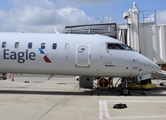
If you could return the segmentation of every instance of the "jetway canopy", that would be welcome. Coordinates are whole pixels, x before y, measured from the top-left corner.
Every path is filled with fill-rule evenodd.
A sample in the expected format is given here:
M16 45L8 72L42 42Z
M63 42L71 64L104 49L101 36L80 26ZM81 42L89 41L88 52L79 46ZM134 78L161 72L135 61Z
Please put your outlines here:
M117 38L117 34L116 23L106 23L104 24L91 24L83 25L67 26L65 28L64 33L69 34L98 34L105 35L110 37Z

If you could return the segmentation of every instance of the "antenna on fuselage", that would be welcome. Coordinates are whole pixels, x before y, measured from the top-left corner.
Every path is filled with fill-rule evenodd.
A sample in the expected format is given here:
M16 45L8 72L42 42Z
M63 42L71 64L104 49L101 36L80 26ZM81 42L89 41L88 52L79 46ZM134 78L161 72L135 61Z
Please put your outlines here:
M56 34L60 34L55 28L54 30Z

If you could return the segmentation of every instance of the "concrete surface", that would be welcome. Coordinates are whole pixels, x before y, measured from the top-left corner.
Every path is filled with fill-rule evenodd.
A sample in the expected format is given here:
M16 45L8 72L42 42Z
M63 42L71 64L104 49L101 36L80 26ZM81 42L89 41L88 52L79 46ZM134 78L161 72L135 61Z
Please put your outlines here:
M0 120L102 120L100 119L108 120L131 120L135 119L148 120L166 120L166 86L156 88L152 90L145 90L146 96L141 94L140 95L140 91L132 91L130 96L118 95L118 92L111 90L99 90L79 89L78 85L80 84L75 79L75 77L59 76L54 77L50 80L47 80L48 76L43 76L25 75L21 76L17 74L13 83L10 79L4 80L0 80ZM114 109L113 106L118 103L125 103L128 107L124 109ZM155 80L154 82L159 86L160 81ZM25 81L29 81L29 83L25 83Z

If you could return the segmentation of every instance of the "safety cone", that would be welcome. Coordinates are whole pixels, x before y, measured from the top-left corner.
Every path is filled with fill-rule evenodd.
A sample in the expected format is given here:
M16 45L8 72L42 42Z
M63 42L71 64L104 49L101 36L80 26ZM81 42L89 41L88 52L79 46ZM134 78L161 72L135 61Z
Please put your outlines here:
M11 79L11 74L8 74L8 79Z

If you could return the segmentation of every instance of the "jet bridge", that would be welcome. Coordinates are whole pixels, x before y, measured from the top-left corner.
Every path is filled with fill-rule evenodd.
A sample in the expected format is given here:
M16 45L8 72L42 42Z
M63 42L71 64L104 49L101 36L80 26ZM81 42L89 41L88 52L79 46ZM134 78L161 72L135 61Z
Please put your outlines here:
M91 24L79 25L69 26L65 26L65 29L63 33L66 34L98 34L103 35L117 39L121 41L126 44L127 44L127 25L118 25L115 23L103 23L101 24Z
M81 25L69 26L65 26L65 28L64 33L67 34L99 34L104 35L115 38L116 40L117 38L117 28L116 23L106 23L104 24L91 24Z

